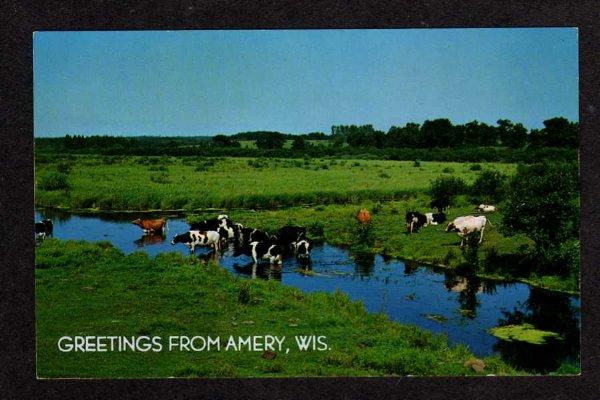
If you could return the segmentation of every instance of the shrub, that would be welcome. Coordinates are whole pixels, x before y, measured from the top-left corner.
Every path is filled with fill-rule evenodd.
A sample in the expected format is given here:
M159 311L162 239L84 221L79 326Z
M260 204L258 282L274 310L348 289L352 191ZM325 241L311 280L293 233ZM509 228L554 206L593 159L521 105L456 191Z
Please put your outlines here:
M528 166L519 165L509 187L502 224L504 233L508 235L513 235L520 232L526 235L534 241L536 247L535 252L536 257L542 265L547 266L556 265L556 259L568 259L574 251L561 247L571 239L577 239L579 227L579 214L578 171L576 163L551 163L547 162Z
M70 187L67 174L59 171L49 171L44 173L43 173L38 176L38 188L42 190L52 191L59 190L68 190Z
M420 167L421 165L419 160L415 160L413 163L413 167Z
M501 201L505 196L507 181L507 176L499 171L487 170L480 173L469 189L470 194L475 197L474 201L478 203L480 202L491 203Z
M469 168L469 170L474 171L480 171L482 168L480 164L472 164Z
M248 304L250 301L250 282L248 281L243 281L240 285L239 289L238 290L238 303L241 304Z
M451 204L453 199L456 195L462 194L466 191L467 185L462 178L452 176L441 176L431 181L429 192L433 200L444 201Z
M442 172L445 173L453 173L454 171L454 169L449 167L445 167L447 168L444 168Z
M390 175L384 172L380 172L382 173L379 173L379 177L385 179L390 179L391 177Z

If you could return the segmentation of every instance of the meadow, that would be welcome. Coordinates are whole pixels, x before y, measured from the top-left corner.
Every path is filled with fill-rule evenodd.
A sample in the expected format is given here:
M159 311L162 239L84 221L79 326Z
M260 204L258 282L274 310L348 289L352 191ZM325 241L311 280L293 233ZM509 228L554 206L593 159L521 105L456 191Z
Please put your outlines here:
M578 265L561 274L544 272L526 256L533 250L533 242L523 234L508 236L501 232L502 218L502 203L498 212L487 216L491 222L485 231L483 244L470 253L463 251L458 245L460 241L456 235L444 233L445 224L423 228L417 234L407 235L403 215L411 210L428 211L431 198L428 193L431 181L441 176L459 178L469 186L485 171L498 171L506 175L514 174L515 164L491 163L467 163L340 159L296 159L84 156L63 155L50 157L40 156L36 161L36 206L48 206L75 210L79 209L119 211L178 210L186 212L190 221L214 217L216 212L225 211L236 222L273 232L273 227L291 224L307 226L313 239L325 240L331 244L350 248L353 253L375 253L390 257L454 269L467 268L466 273L501 280L518 280L540 287L575 294L579 292ZM447 212L449 218L471 214L476 201L470 194L457 195L452 206ZM373 220L368 232L361 231L355 219L357 211L364 206L372 212Z
M395 323L382 314L368 313L361 302L353 302L342 292L306 294L273 281L251 280L234 277L218 266L175 253L166 253L150 259L145 253L124 254L107 243L90 243L47 239L36 251L37 377L59 377L207 377L362 376L427 375L457 376L470 375L511 375L528 373L513 368L494 356L478 360L462 345L450 346L444 336L433 334L414 326ZM57 340L64 335L112 335L128 336L159 336L165 340L169 335L240 336L269 334L285 337L291 347L289 354L239 351L188 352L184 351L140 352L58 352ZM301 352L292 346L293 335L326 335L329 350ZM571 373L566 364L556 372Z
M383 201L408 199L426 191L431 180L441 175L458 177L469 183L475 179L481 169L493 169L509 174L515 170L515 164L487 163L480 164L441 162L309 158L297 159L166 157L62 156L39 156L36 161L36 206L48 206L72 209L91 209L121 211L161 209L190 211L208 208L274 209L300 205L339 204L357 204L366 200ZM47 187L43 183L62 173L66 184Z

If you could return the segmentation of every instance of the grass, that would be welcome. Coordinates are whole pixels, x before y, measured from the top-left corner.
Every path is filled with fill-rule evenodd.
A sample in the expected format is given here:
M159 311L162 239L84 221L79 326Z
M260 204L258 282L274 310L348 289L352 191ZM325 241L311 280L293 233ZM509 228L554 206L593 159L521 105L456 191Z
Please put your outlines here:
M279 227L287 224L307 226L311 238L322 239L333 245L349 248L355 252L370 252L401 259L447 268L455 269L465 267L466 259L459 246L460 238L454 233L444 233L445 224L423 228L417 233L411 235L407 234L404 222L405 211L428 209L429 198L424 195L419 195L414 198L402 201L380 202L364 202L358 205L324 205L312 207L294 207L283 210L267 210L256 212L245 210L228 210L227 213L233 220L242 224L272 232L274 227ZM537 287L573 294L579 293L579 281L577 275L561 276L539 276L532 272L531 265L527 264L525 254L534 244L524 235L506 237L499 231L502 217L500 212L486 215L491 224L486 228L482 245L477 250L477 265L474 271L480 277L498 280L515 280L525 282ZM450 208L447 213L449 220L461 215L473 214L473 207L464 196L459 196L456 205ZM369 239L365 240L356 219L357 212L364 207L372 211L372 221L368 233ZM214 216L214 211L189 215L188 221L193 222Z
M418 234L406 235L403 218L406 211L415 210L423 212L429 209L429 198L425 194L432 180L444 175L463 180L469 185L484 171L492 170L510 174L515 170L514 164L484 163L478 164L443 162L336 159L302 159L85 156L63 155L50 159L45 157L36 164L36 171L40 177L59 169L68 172L68 190L42 190L38 183L35 205L77 209L122 211L143 210L183 210L195 214L204 209L224 209L235 220L246 225L267 230L290 223L307 226L314 236L324 237L330 244L448 268L458 268L465 264L465 256L457 245L459 240L455 234L444 234L443 226L425 227ZM467 255L471 264L476 263L476 275L499 280L518 280L540 287L575 294L579 292L578 274L574 272L565 276L537 275L524 257L533 243L524 236L505 237L499 232L501 213L488 215L492 225L485 230L484 243L475 254ZM358 232L355 215L362 206L372 211L374 221L368 232ZM461 195L448 213L449 218L473 213L473 202ZM212 212L190 217L195 218L215 217Z
M36 172L42 176L68 161L71 167L68 177L68 190L44 190L39 181L36 187L36 206L49 206L76 209L128 210L177 209L194 210L211 207L269 209L307 204L356 204L366 200L392 201L407 198L426 191L431 180L452 169L454 175L471 183L477 176L477 172L469 170L470 164L445 162L420 162L419 167L414 167L412 162L402 161L327 159L280 159L165 157L56 156L48 163L46 158L36 164ZM484 167L510 173L515 169L513 164L487 163Z
M509 375L522 374L495 357L483 358L484 369L479 372L468 366L473 356L465 346L449 346L446 338L415 327L390 321L384 314L368 314L361 302L352 302L342 292L306 294L277 282L236 278L217 266L175 253L162 254L152 259L142 252L125 255L107 243L89 243L48 239L36 250L37 373L39 377L181 377L216 376L237 377L434 375ZM168 335L241 336L266 334L284 336L291 351L272 354L244 351L176 352L78 352L62 353L57 350L57 340L64 335L85 335L160 336L166 344ZM325 335L329 350L300 352L294 344L294 335Z

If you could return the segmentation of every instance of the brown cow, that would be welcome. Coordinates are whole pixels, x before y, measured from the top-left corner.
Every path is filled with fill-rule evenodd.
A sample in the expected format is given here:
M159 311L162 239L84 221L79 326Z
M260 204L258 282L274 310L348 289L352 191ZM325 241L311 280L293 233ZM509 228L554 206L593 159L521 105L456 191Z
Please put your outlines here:
M360 210L357 215L357 219L361 224L365 225L370 223L371 221L371 215L369 211L365 208L364 208Z
M137 219L131 222L144 230L144 232L150 233L161 232L166 228L166 221L165 217L160 219Z

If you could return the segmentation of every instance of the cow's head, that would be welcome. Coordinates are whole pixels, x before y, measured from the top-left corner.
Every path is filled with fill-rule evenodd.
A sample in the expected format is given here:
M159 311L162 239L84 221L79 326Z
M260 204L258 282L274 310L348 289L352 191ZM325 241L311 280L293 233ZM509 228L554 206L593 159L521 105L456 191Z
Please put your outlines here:
M172 240L171 244L174 245L177 243L190 243L191 241L191 237L189 232L185 232L187 233L180 234L175 236Z
M447 233L452 231L456 232L460 231L459 230L452 221L451 223L449 223L445 231Z
M134 224L141 227L142 226L142 222L141 219L138 218L138 219L132 221L132 224Z

